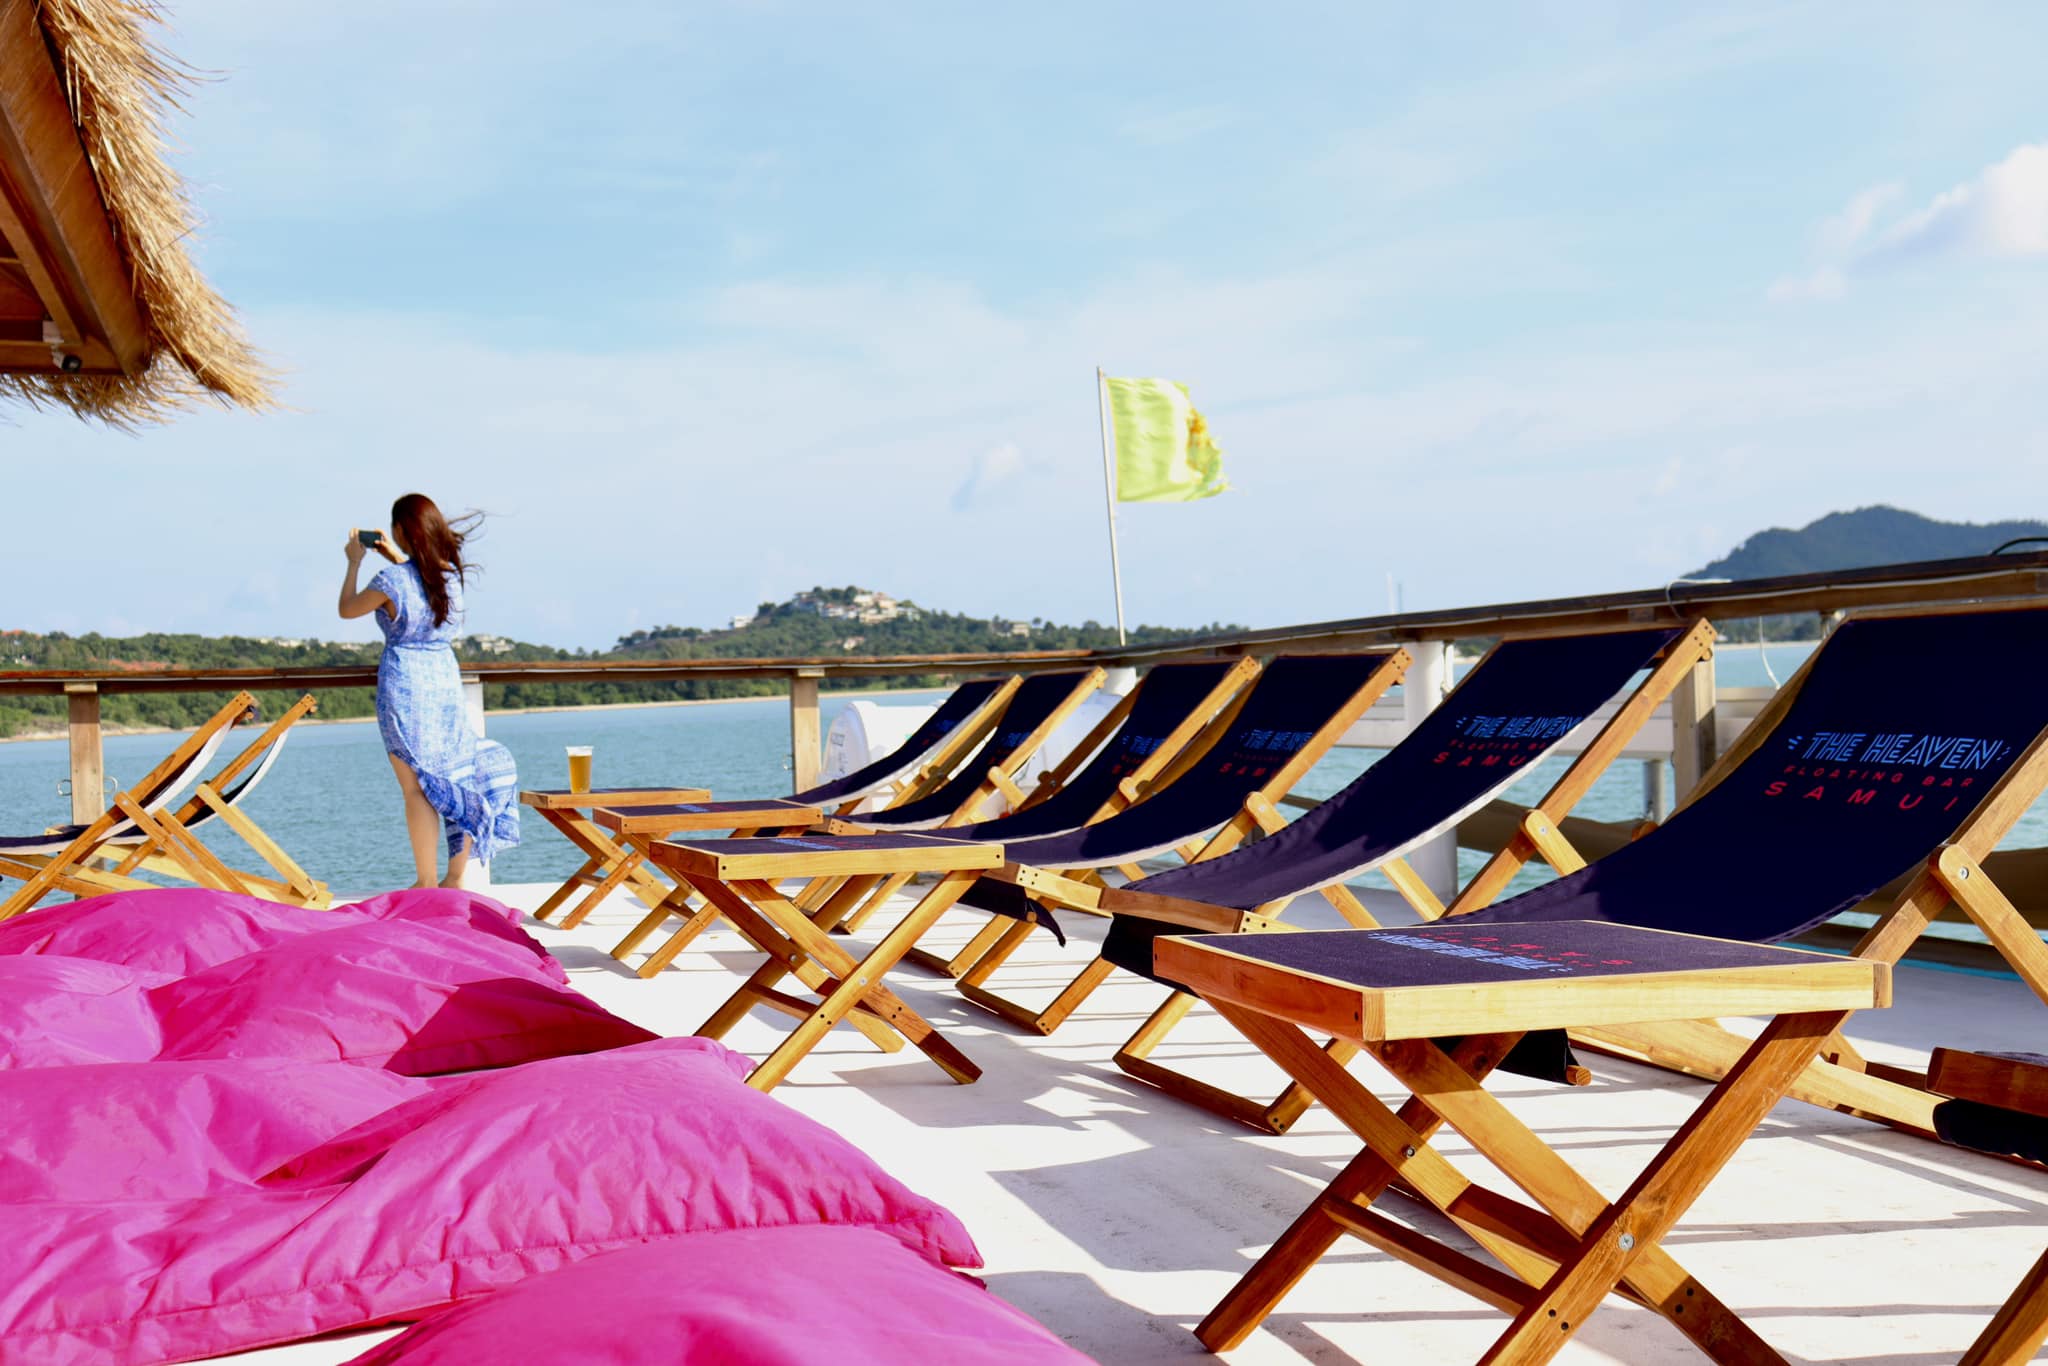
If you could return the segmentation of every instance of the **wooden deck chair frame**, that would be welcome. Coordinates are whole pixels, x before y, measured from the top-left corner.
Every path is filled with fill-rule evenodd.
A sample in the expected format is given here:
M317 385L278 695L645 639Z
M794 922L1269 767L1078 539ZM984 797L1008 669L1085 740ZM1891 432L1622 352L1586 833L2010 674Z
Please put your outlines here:
M327 884L314 880L239 804L238 781L254 767L259 779L294 724L317 711L317 700L306 693L218 771L195 784L192 796L176 809L157 812L161 824L179 827L188 837L197 839L192 828L217 819L226 825L269 866L270 876L229 868L234 891L286 903L322 909L333 902ZM111 845L95 858L117 876L128 876L139 869L188 879L184 868L157 839L146 838L124 849Z
M584 861L532 912L536 919L545 921L580 888L587 888L612 880L613 887L622 883L647 906L658 905L672 888L645 868L621 869L627 852L591 819L591 812L608 803L647 805L709 800L711 793L703 788L642 788L577 792L565 789L528 789L520 791L520 799L584 855Z
M1261 668L1256 661L1246 657L1234 662L1197 707L1191 709L1132 772L1122 778L1111 796L1087 817L1089 825L1128 808L1184 772L1191 756L1204 751L1241 711ZM1136 687L1122 698L1057 766L1042 775L1039 784L1028 797L1020 792L1013 797L1013 810L1027 810L1063 788L1121 730L1140 694ZM963 948L948 957L914 947L904 961L950 977L959 977L996 943L1008 922L999 917L991 917ZM852 932L888 897L872 897L845 925ZM990 875L1001 879L1010 864Z
M955 728L911 771L892 781L886 798L876 810L887 810L917 799L933 791L950 778L961 762L976 750L1000 722L1003 710L1022 681L1022 675L1013 674L1004 678L997 690L967 722ZM857 796L838 803L831 814L837 816L850 815L867 796Z
M1927 1076L1930 1088L1940 1095L1979 1106L1989 1107L2048 1123L2048 1066L2037 1060L1937 1048L1931 1058ZM2018 1366L2034 1360L2048 1339L2048 1252L2044 1254L2022 1278L1963 1357L1959 1366Z
M894 834L885 838L897 847L885 855L859 848L859 837L836 843L822 840L666 841L654 847L654 861L698 893L779 969L774 978L793 973L815 997L809 1001L749 979L695 1032L719 1040L758 1004L795 1017L798 1024L747 1078L758 1090L771 1090L839 1023L849 1023L886 1051L913 1043L958 1083L978 1079L979 1068L883 984L884 978L918 936L982 873L1000 864L1001 846ZM843 878L842 914L870 885L897 871L938 873L940 881L932 896L858 960L827 931L830 906L809 913L778 890L778 879L801 878L813 885Z
M1068 782L1123 725L1138 697L1137 688L1124 692L1083 738L1054 764L1042 772L1028 792L1013 780L998 785L1012 812L1027 810L1052 796ZM845 932L857 932L888 899L888 895L870 897L841 923ZM922 949L912 949L904 961L936 971L947 971L944 961ZM858 833L863 828L851 823L827 827L835 833ZM1139 790L1138 774L1126 780L1131 792ZM947 973L957 977L958 969Z
M1182 772L1182 762L1199 743L1205 749L1212 727L1239 708L1260 667L1250 659L1236 660L1129 774L1124 775L1112 797L1095 813L1098 817L1121 809L1162 785L1162 774ZM917 872L933 872L889 849L871 857L880 872L831 884L813 881L791 908L806 915L814 928L828 935L840 929L858 906L870 907L885 901ZM885 942L896 943L906 925L913 927L901 951L889 957L890 964L911 959L918 941L953 907L975 879L942 878L885 937ZM788 1003L778 984L797 967L787 956L772 953L732 998L717 1018L723 1027L745 1014L751 1003L787 1010ZM1105 717L1084 743L1086 758L1115 732ZM814 977L818 964L801 965ZM1058 785L1052 785L1038 799L1044 800ZM1111 711L1128 715L1130 705ZM1068 777L1079 769L1063 766ZM810 986L803 970L796 974Z
M990 765L985 776L938 828L948 828L972 822L992 797L1017 787L1014 776L1105 680L1106 672L1097 665L1079 673L1070 692L1000 762ZM635 971L650 978L667 966L719 915L721 903L707 899L700 904L690 882L679 879L610 953L620 962L672 918L682 921ZM835 929L866 900L885 901L920 869L896 870L893 865L877 880L829 874L809 876L794 901L807 917L829 913L829 925ZM870 828L826 823L826 829L834 833L875 834ZM991 712L990 732L1000 724L1000 712ZM661 846L650 843L643 852L651 855ZM668 866L656 857L649 862L664 869Z
M1854 947L1853 957L1896 965L1933 922L1952 906L1962 912L2041 1001L2048 1004L2048 946L1985 870L1984 861L2048 786L2048 728L2044 728L1958 827L1956 834L1925 861ZM1844 1038L1833 1038L1787 1093L1796 1099L1932 1137L1932 1110L1939 1099L1929 1091L1925 1072L1870 1062ZM1573 1032L1573 1040L1596 1050L1707 1079L1720 1078L1742 1055L1749 1042L1711 1019L1640 1026L1590 1028ZM1688 806L1721 782L1772 735L1794 701L1825 644L1789 679L1685 800ZM1924 608L1871 610L1850 614L1856 620L2038 610L2039 602L2021 600ZM1559 856L1569 861L1577 856L1560 833L1554 841Z
M1488 861L1447 908L1401 856L1382 861L1377 870L1426 921L1491 903L1527 862L1540 859L1562 874L1583 866L1584 860L1554 836L1561 823L1682 681L1710 657L1717 635L1711 623L1699 619L1664 649L1663 656L1547 792L1524 815L1513 839ZM1113 1060L1128 1076L1263 1133L1284 1134L1311 1106L1314 1098L1297 1083L1290 1083L1272 1100L1259 1100L1204 1081L1157 1061L1152 1054L1196 1004L1193 995L1174 990L1115 1053ZM1148 898L1145 915L1211 933L1284 931L1296 928L1279 919L1288 902L1274 902L1244 912L1163 898ZM1318 891L1351 925L1369 929L1379 923L1345 885L1338 883ZM1269 804L1261 815L1261 830L1270 834L1285 822ZM1333 1039L1326 1045L1341 1063L1356 1054L1346 1042ZM1114 969L1099 953L1088 969L1101 981Z
M1657 1311L1717 1363L1782 1361L1779 1355L1663 1248L1664 1238L1823 1046L1855 1011L1890 1003L1889 965L1794 950L1758 950L1802 963L1711 971L1644 971L1602 979L1490 981L1447 994L1443 986L1377 989L1268 964L1231 952L1228 940L1166 938L1157 944L1157 967L1195 988L1235 1027L1334 1112L1363 1147L1197 1327L1199 1341L1216 1353L1241 1345L1299 1280L1347 1233L1509 1314L1513 1321L1480 1361L1525 1366L1550 1360L1609 1294ZM1620 1197L1611 1200L1480 1084L1525 1032L1588 1019L1664 1018L1689 1007L1774 1018ZM1474 1240L1495 1262L1446 1245L1373 1207L1396 1184ZM1398 1109L1377 1098L1311 1035L1336 1036L1373 1055L1410 1093ZM1512 1197L1477 1183L1439 1154L1431 1140L1448 1124L1522 1192Z
M532 914L544 922L580 889L591 889L563 923L569 929L588 915L592 907L622 885L652 910L674 889L643 862L629 858L629 847L599 827L589 816L598 807L654 806L710 800L709 789L644 787L580 794L558 789L521 791L520 797L584 855L584 861ZM977 712L947 735L914 770L894 780L884 809L913 800L934 789L993 729L1021 679L1006 677ZM845 812L873 793L848 798L837 809Z
M1276 806L1395 683L1400 682L1414 658L1405 648L1388 654L1339 710L1326 719L1303 745L1245 798L1239 811L1205 841L1182 852L1186 863L1204 862L1232 851L1256 833L1274 830L1285 823ZM996 931L958 980L961 996L1012 1024L1041 1035L1051 1035L1110 975L1114 967L1098 954L1042 1008L1029 1007L988 988L988 980L1039 928L1032 922L990 918ZM1101 868L1044 870L1008 863L991 877L1016 883L1046 905L1095 912L1104 874ZM1247 687L1229 713L1210 725L1199 746L1191 745L1154 787L1164 790L1227 734L1251 694ZM1349 892L1340 890L1332 899L1344 911L1346 901L1362 916L1363 908ZM1128 878L1142 877L1142 870L1124 863L1117 868ZM982 945L986 930L963 953Z
M639 806L595 809L591 817L617 840L625 851L612 878L598 885L562 923L571 929L604 899L617 876L648 863L655 844L672 837L694 835L700 838L723 831L733 838L774 838L803 834L825 818L821 807L783 799L758 802L690 803L701 810ZM686 885L679 882L611 949L611 957L623 964L634 948L673 916L682 915L686 922L635 970L644 979L658 975L718 915L714 907L696 902Z
M1022 681L1019 675L1007 676L966 721L947 734L922 763L889 784L890 794L881 811L924 797L950 779L962 761L995 730L1010 699ZM658 824L633 820L631 809L646 803L612 802L609 816L596 821L612 833L602 836L611 867L600 876L593 876L588 893L562 922L564 929L578 926L626 877L650 875L647 858L650 845L664 836ZM656 900L648 901L649 911L610 951L610 956L622 963L672 916L681 915L684 923L635 969L645 979L659 974L716 915L687 895L680 901L670 902L677 886L667 883ZM733 838L802 833L789 825L787 806L778 801L764 801L755 821L736 813L739 823L728 828ZM873 793L851 795L834 808L835 816L850 813ZM690 832L707 828L696 822L671 827L668 833ZM813 824L823 823L826 814L819 808Z
M233 890L232 874L206 846L174 822L159 820L160 813L190 785L232 726L255 710L255 698L245 690L234 695L136 783L117 793L102 814L79 831L64 847L50 854L24 857L0 855L0 875L20 879L23 885L0 903L0 921L24 913L54 890L85 897L150 885L128 877L116 878L93 864L111 839L132 834L154 843L192 882L219 890Z

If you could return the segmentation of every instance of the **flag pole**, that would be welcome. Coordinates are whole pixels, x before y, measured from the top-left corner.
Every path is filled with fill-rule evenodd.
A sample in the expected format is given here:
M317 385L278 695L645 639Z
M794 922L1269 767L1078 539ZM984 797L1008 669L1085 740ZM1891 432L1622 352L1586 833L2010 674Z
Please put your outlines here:
M1098 407L1103 456L1107 518L1115 602L1117 632L1120 646L1127 644L1117 539L1115 507L1116 495L1112 424L1106 401L1106 377L1099 365L1096 370Z

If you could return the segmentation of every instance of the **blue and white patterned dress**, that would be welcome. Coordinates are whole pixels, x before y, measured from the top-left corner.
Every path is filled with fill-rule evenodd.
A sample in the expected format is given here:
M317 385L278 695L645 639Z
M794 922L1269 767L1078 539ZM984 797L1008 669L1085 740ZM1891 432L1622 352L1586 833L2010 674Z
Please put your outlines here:
M391 601L375 614L386 644L380 661L376 702L379 726L387 751L412 768L429 803L443 818L451 856L459 850L461 835L469 835L472 855L484 861L519 842L518 781L513 759L504 745L477 736L472 729L452 643L463 617L462 584L451 575L449 620L437 626L416 565L409 562L382 569L369 584Z

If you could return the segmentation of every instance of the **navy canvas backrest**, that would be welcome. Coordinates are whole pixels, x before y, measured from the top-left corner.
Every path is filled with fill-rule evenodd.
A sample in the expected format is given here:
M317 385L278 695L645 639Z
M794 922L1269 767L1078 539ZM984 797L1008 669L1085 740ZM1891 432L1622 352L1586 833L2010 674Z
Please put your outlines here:
M1349 701L1388 658L1388 653L1281 657L1268 664L1225 734L1179 776L1130 808L1093 825L1066 834L1005 847L1009 861L1050 868L1092 866L1123 862L1168 849L1216 828L1239 813L1246 797L1297 753Z
M1118 782L1136 770L1215 690L1233 666L1233 661L1207 660L1155 666L1139 683L1124 722L1101 750L1057 791L1038 804L1002 817L955 829L958 838L1007 840L1026 839L1071 830L1090 821L1116 794Z
M792 800L811 805L831 803L868 792L904 772L940 744L949 734L973 717L1001 686L1001 679L975 679L960 684L898 747L857 770L794 795Z
M1395 747L1340 791L1278 833L1218 859L1154 875L1135 884L1140 890L1246 909L1345 880L1433 835L1491 799L1643 670L1682 632L1674 628L1504 641Z
M1926 860L1941 846L2048 724L2048 609L2031 609L1850 620L1832 633L1782 720L1731 773L1657 830L1574 874L1477 913L1491 920L1598 919L1740 939L1775 940L1796 935L1846 910Z
M884 811L849 817L857 822L892 825L925 823L950 817L986 779L989 769L1004 762L1065 703L1086 675L1085 671L1065 671L1034 674L1025 677L1007 704L993 734L970 759L962 764L951 779L924 797Z

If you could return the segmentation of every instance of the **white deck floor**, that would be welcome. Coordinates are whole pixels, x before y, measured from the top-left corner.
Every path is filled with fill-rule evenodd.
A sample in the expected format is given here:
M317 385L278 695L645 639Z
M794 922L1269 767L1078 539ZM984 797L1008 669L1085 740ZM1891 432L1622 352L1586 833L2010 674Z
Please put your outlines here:
M839 1030L774 1094L853 1140L900 1178L956 1211L979 1241L992 1288L1104 1363L1203 1360L1190 1330L1357 1145L1319 1108L1283 1137L1253 1136L1129 1081L1108 1057L1159 999L1161 989L1120 974L1052 1038L1022 1037L960 999L938 980L906 968L891 983L985 1069L977 1085L956 1086L913 1049L885 1056L851 1030ZM2038 1173L1790 1102L1778 1108L1665 1243L1674 1255L1792 1361L1925 1366L1954 1362L2048 1240L2048 1182ZM1454 1362L1475 1360L1505 1322L1497 1312L1355 1241L1334 1250L1230 1362ZM1596 1084L1573 1091L1504 1077L1493 1088L1610 1194L1623 1188L1703 1094L1702 1084L1595 1057ZM638 980L606 955L642 908L619 896L573 933L533 924L586 994L663 1034L690 1033L758 960L734 932L716 927L655 981ZM1897 1006L1852 1021L1851 1036L1876 1060L1914 1062L1933 1044L2039 1049L2048 1037L2048 1011L2016 981L1907 967L1897 976ZM1610 1300L1563 1351L1562 1362L1663 1363L1704 1359L1654 1314ZM1158 1057L1201 1061L1208 1078L1277 1090L1278 1073L1213 1016L1198 1012ZM1038 1000L1084 961L1087 943L1064 950L1042 935L994 983ZM386 1334L370 1332L247 1355L244 1363L341 1362ZM757 1012L727 1042L758 1057L786 1022ZM536 905L548 888L501 885L492 893L517 906ZM976 918L963 914L940 927L947 943L962 940ZM1478 1161L1448 1130L1443 1150L1460 1164Z

